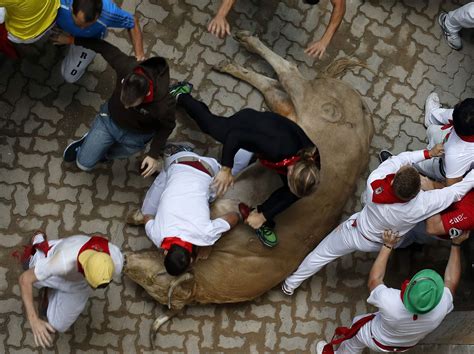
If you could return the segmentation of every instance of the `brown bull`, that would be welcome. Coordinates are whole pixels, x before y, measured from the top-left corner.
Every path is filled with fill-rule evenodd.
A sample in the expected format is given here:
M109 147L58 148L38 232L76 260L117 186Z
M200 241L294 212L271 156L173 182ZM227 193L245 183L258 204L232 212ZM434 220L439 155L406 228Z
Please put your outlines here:
M345 204L353 192L358 178L367 167L369 146L373 133L373 125L369 112L359 94L350 86L337 79L326 77L309 81L304 78L295 65L275 54L258 39L245 32L240 32L236 37L248 50L259 55L269 63L278 75L279 80L274 80L231 63L222 64L216 69L248 82L262 92L270 109L297 121L319 149L321 162L321 183L313 195L303 198L277 217L277 232L279 236L279 245L271 249L264 247L257 238L253 229L242 224L224 235L213 247L209 257L196 262L189 272L178 278L167 275L163 265L163 254L158 250L126 254L125 274L143 287L154 299L175 311L191 303L231 303L251 300L261 295L278 284L294 271L307 254L325 237L338 222ZM264 200L280 183L277 175L256 163L239 175L233 188L220 200L212 206L213 216L220 215L225 211L237 210L237 199L254 206ZM170 316L164 316L154 323L155 331ZM344 64L331 66L342 68Z

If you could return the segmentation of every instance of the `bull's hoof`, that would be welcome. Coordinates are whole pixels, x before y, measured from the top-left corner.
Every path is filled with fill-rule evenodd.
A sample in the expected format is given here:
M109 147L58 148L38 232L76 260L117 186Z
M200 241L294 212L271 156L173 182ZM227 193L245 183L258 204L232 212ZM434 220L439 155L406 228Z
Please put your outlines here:
M239 72L247 73L249 71L244 68L240 66L229 60L224 60L218 64L214 66L213 65L213 70L223 73L229 74L234 76L238 75Z
M239 42L244 42L248 40L248 38L252 37L253 35L250 31L242 30L235 32L234 37L235 40Z

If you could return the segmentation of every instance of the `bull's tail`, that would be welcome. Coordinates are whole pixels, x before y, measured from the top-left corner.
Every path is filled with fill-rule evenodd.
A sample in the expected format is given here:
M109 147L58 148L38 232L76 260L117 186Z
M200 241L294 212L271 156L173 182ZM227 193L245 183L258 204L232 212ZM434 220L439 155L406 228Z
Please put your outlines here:
M341 58L334 61L326 67L322 73L323 77L335 78L339 78L349 70L357 67L361 67L366 69L370 71L375 75L377 74L373 70L369 68L367 64L361 61L356 59L346 58Z

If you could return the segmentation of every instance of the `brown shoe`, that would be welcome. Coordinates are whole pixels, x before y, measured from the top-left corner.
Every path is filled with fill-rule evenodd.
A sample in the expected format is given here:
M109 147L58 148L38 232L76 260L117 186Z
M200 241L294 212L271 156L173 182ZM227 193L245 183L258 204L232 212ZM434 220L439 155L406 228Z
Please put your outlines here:
M126 223L130 225L136 225L136 226L140 225L144 225L145 223L144 215L142 213L140 209L132 209L127 215L126 219Z

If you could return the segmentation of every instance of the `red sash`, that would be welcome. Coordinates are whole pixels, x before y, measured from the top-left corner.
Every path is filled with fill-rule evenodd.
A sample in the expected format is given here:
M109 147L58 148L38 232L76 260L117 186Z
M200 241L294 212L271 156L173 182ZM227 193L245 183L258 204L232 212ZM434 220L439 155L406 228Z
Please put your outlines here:
M153 81L149 79L142 67L137 67L134 69L134 73L142 76L146 78L148 82L149 87L148 88L148 92L143 101L142 104L145 103L149 103L153 101L154 95L154 86Z
M13 59L17 59L20 57L19 56L16 50L13 45L8 39L8 33L6 29L4 22L3 24L0 24L0 52L4 53L7 56Z
M287 174L287 167L291 165L293 165L297 162L301 160L301 156L292 156L292 157L276 162L271 162L273 161L266 160L261 157L259 157L260 162L263 166L267 168L275 171L280 174L285 175Z
M82 266L79 261L79 255L83 252L87 250L93 250L99 252L103 252L110 255L109 247L109 243L108 240L103 237L99 236L92 236L81 248L78 253L77 258L77 267L79 272L83 274L84 274L84 271Z
M391 184L396 174L389 174L383 179L374 180L370 185L373 191L372 201L377 204L385 204L404 203L406 202L397 197L394 192Z
M333 346L338 345L347 340L353 338L364 325L372 320L375 316L375 314L370 314L360 319L353 324L350 328L346 327L340 327L336 328L335 333L330 343L326 344L323 350L323 354L334 354L334 350Z
M193 249L193 244L190 243L183 240L178 237L165 237L162 242L160 247L163 249L168 250L170 249L172 245L177 245L184 248L185 249L191 253L192 253Z
M465 141L466 142L474 142L474 135L461 135L457 134L461 140ZM441 129L443 130L450 129L452 126L453 128L453 121L451 120L448 121L450 122L444 125L443 125ZM444 143L446 142L450 134L451 133L448 133L445 138L443 142Z
M18 251L13 252L12 255L15 258L19 259L20 262L23 263L27 262L36 252L37 251L41 251L46 256L47 256L49 251L51 248L45 236L45 240L39 243L32 245L23 246L23 251L21 255L20 255Z

